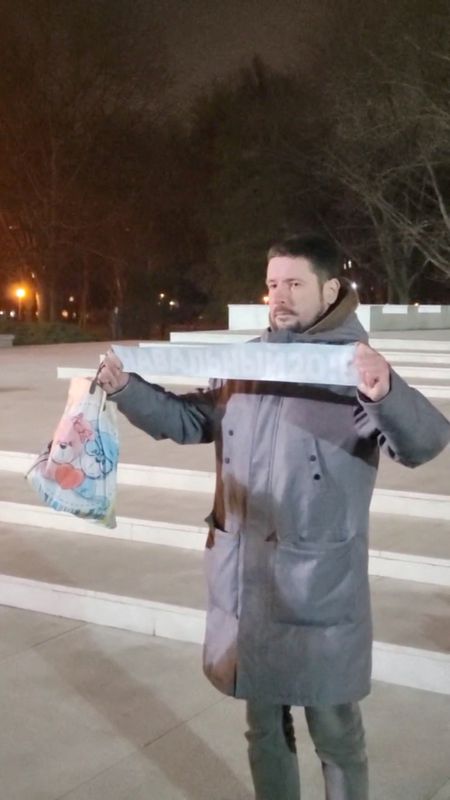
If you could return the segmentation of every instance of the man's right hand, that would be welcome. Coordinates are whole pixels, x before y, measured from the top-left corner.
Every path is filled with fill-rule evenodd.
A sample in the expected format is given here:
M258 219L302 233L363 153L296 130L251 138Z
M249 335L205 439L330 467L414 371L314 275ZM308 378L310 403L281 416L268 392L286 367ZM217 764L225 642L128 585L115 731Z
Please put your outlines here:
M101 365L97 378L97 382L104 390L108 394L114 393L124 388L128 383L130 376L129 372L124 372L122 362L110 348L107 353L104 360Z

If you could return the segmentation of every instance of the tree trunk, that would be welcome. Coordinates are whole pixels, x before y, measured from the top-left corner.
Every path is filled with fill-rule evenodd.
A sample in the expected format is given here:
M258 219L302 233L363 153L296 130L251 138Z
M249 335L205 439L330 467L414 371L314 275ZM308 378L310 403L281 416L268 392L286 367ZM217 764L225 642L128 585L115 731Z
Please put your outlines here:
M45 293L44 287L40 282L36 280L36 289L35 293L36 303L37 320L40 322L46 321L47 309L47 299Z
M390 276L388 277L387 286L387 302L388 304L392 304L396 303L397 296L396 292L396 288L392 281Z
M35 292L37 316L38 321L42 323L55 321L56 315L56 297L55 288L46 278L46 283L36 280L36 287Z
M411 296L410 292L409 287L399 285L397 293L398 299L399 304L409 305L411 302Z
M388 280L388 296L387 303L396 304L408 305L411 301L410 289L408 284L402 280L398 273L394 273L394 275L389 275Z
M89 284L89 276L87 256L83 254L82 259L82 276L81 291L79 309L79 324L82 329L86 329L88 316L88 306Z
M390 234L389 227L386 225L380 227L378 231L380 246L380 251L384 264L387 280L387 302L393 304L409 304L410 300L410 281L407 268L404 261L400 258L393 239Z
M51 283L48 290L48 321L52 323L56 321L57 315L57 302L56 291L55 286Z

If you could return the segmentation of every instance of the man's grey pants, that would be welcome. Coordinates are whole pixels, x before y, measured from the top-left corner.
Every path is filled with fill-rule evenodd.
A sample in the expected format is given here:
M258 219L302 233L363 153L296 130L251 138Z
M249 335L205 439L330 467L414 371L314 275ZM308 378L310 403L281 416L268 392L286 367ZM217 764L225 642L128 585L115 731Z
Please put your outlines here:
M326 791L326 800L368 800L368 774L364 732L359 705L349 703L330 707L305 707L305 713L309 731L322 765ZM289 706L277 706L258 701L247 701L247 719L249 727L246 737L249 743L249 759L257 800L300 800L300 783L293 722Z

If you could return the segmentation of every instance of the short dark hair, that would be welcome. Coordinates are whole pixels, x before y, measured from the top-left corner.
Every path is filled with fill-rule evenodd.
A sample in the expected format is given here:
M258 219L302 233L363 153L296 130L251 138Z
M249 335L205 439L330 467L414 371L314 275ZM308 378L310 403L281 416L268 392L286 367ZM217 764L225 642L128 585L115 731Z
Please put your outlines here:
M268 261L276 256L303 257L309 261L321 284L332 278L336 278L340 276L344 259L338 248L332 240L320 234L307 234L305 235L292 235L275 243L270 247L267 257Z

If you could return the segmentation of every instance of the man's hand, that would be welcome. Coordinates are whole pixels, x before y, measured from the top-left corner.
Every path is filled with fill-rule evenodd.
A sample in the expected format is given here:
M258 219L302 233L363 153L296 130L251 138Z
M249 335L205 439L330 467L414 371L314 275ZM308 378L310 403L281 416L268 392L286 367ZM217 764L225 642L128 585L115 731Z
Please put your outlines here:
M354 360L354 364L358 372L359 378L358 390L374 402L381 400L390 392L390 368L388 363L382 355L364 343L358 343Z
M102 387L107 394L111 394L118 391L126 386L129 380L129 373L123 371L123 365L119 359L112 350L108 350L104 360L100 367L97 379L97 383Z

